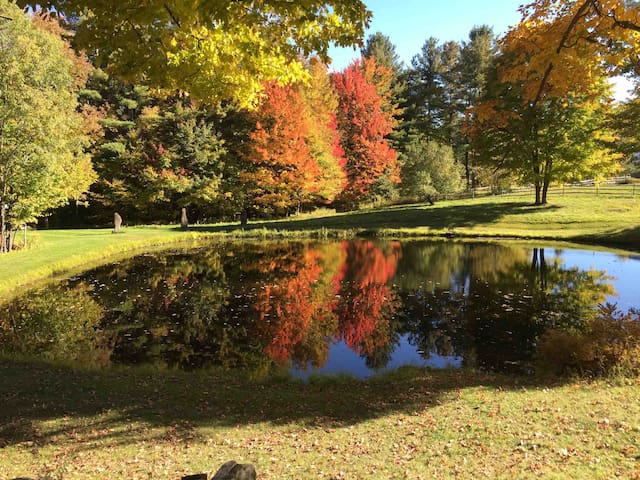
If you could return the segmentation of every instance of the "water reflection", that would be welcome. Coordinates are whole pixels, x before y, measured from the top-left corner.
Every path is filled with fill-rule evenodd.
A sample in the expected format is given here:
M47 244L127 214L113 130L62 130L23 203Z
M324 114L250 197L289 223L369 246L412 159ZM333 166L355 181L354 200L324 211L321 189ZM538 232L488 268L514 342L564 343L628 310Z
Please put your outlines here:
M440 242L379 242L362 240L327 243L303 243L219 244L197 251L139 256L117 264L101 267L55 286L32 293L2 307L0 314L0 348L5 352L71 360L98 365L147 363L186 369L219 366L229 369L240 368L262 374L275 366L288 366L298 372L322 369L351 371L360 375L404 363L466 365L501 371L524 370L535 352L537 337L550 327L581 325L597 305L614 294L614 281L605 270L566 264L564 251L499 245Z

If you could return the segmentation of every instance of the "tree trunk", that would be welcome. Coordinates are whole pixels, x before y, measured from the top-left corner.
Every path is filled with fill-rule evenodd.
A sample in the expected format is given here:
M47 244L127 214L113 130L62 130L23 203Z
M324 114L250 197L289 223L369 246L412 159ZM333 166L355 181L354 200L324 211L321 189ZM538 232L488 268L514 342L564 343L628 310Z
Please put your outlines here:
M549 186L549 180L547 179L545 179L543 183L542 191L541 204L543 205L547 204L547 194Z
M535 185L535 205L542 205L541 200L542 196L541 194L542 190L542 186L540 182L536 180Z
M541 204L547 204L547 194L551 178L552 160L550 159L545 160L544 173L543 188L542 193Z
M540 286L543 293L546 289L547 285L547 266L545 256L545 249L542 247L539 251L540 271Z
M12 251L14 245L15 239L17 232L17 228L14 229L12 228L8 235L8 251Z
M469 153L468 149L465 153L464 162L466 181L466 190L468 191L470 188L470 174L469 157Z
M0 241L1 243L0 248L0 252L3 253L7 251L6 246L6 220L4 204L0 203Z

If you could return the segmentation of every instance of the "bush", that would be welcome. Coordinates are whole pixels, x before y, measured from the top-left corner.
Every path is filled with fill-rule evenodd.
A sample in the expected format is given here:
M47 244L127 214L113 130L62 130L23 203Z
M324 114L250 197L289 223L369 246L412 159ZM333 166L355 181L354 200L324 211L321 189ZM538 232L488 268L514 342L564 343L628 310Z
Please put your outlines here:
M544 333L538 342L537 363L543 370L552 371L558 374L575 373L595 375L611 375L621 373L627 375L640 375L640 312L632 310L626 314L617 309L616 305L606 304L599 307L598 315L586 322L584 329L576 330L551 329Z

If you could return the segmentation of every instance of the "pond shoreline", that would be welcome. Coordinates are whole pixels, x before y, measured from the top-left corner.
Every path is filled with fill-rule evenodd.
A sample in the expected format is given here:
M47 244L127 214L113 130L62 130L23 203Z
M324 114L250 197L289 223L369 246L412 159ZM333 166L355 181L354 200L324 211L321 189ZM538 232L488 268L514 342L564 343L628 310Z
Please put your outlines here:
M85 270L135 255L183 246L200 247L211 241L274 240L344 240L362 238L385 240L434 240L494 242L541 242L599 250L603 249L624 254L634 254L640 252L640 247L634 242L613 241L597 236L566 237L549 235L517 235L512 233L496 234L482 234L453 230L445 232L429 232L419 227L412 229L347 229L289 230L270 229L255 225L245 230L235 229L231 226L217 227L195 225L185 232L172 225L164 226L153 226L131 227L124 229L122 234L114 235L110 229L39 230L30 233L30 237L41 236L47 239L43 242L39 241L35 246L0 256L0 303L13 297L17 289L31 288ZM86 233L94 233L107 240L94 248L84 249L79 255L76 251L86 239ZM49 253L55 251L57 246L55 242L57 237L64 237L64 247L70 254L63 259L49 261ZM34 266L29 265L29 258L41 259Z

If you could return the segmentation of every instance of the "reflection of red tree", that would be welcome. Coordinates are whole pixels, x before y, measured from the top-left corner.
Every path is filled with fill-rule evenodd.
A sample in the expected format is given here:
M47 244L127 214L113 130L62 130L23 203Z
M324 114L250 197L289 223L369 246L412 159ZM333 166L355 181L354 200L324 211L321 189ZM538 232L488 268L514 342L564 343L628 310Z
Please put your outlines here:
M281 258L272 262L270 266L274 272L284 275L275 282L267 284L256 299L255 308L259 314L258 326L260 335L268 341L264 351L281 365L291 358L304 341L313 322L324 317L326 299L318 296L314 289L323 270L320 260L320 252L307 248L298 256ZM313 350L317 350L320 346L306 345Z
M337 307L340 325L339 338L345 342L347 346L362 355L371 355L376 349L386 346L390 340L390 319L395 313L397 306L396 297L388 283L395 275L398 261L401 255L400 242L392 242L385 251L370 241L344 243L343 248L347 248L347 261L345 270L339 274L343 276L343 284L340 301Z

